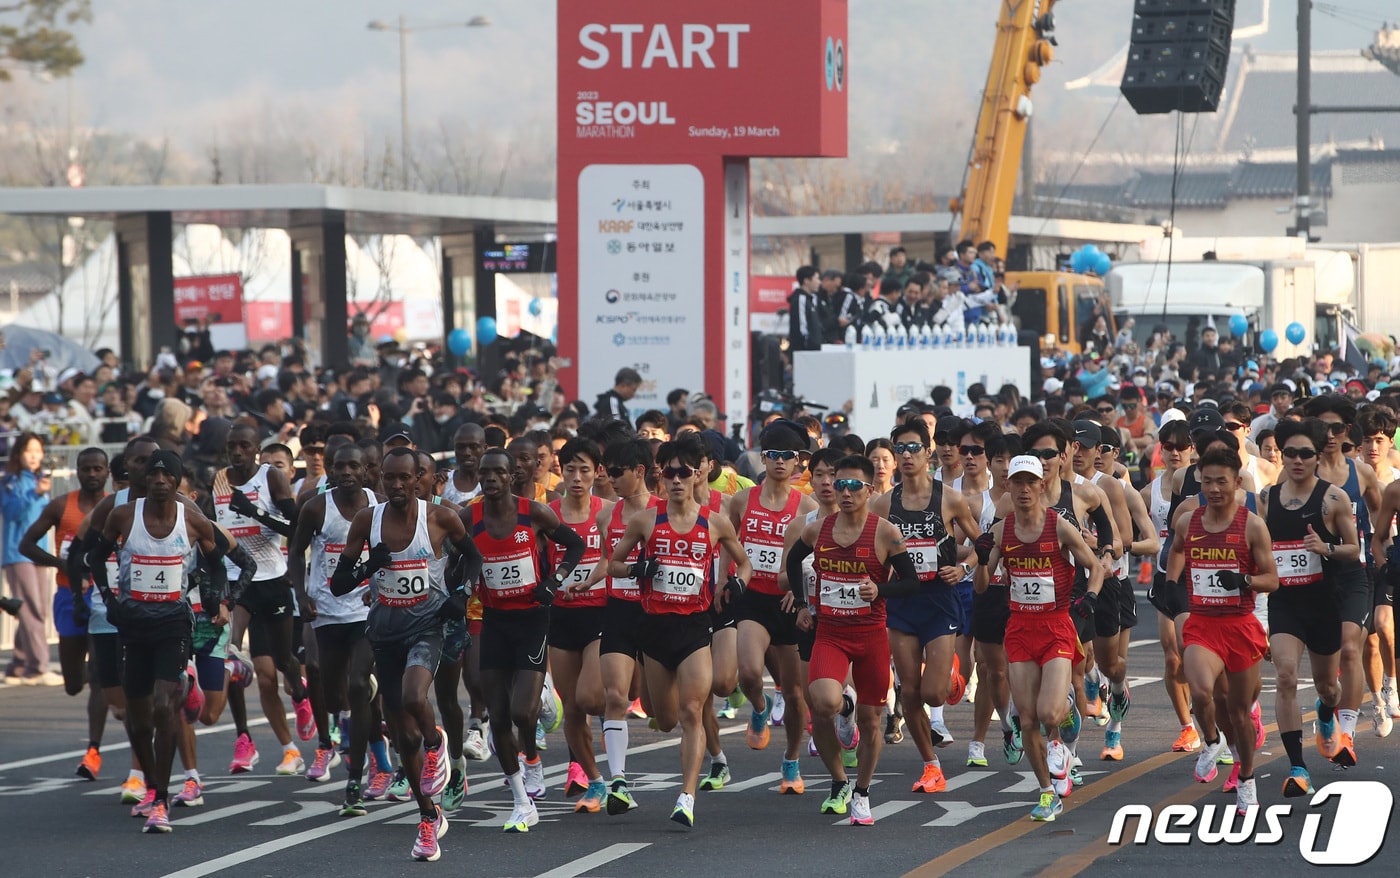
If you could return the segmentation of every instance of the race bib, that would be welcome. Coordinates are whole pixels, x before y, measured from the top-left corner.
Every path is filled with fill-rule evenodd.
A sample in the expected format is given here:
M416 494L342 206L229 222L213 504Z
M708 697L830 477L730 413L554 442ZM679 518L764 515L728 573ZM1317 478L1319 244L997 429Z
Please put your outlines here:
M566 589L577 586L587 581L593 575L598 562L592 563L582 563L576 566L561 586L560 595L564 600L574 599L588 593L605 588L605 580L601 579L586 591L577 593L569 593Z
M1275 541L1272 546L1281 586L1290 586L1306 584L1319 581L1322 575L1322 557L1306 549L1302 540L1294 541Z
M907 553L920 579L932 578L938 574L939 568L939 549L938 544L921 544L907 543Z
M183 558L179 556L150 556L132 555L128 566L130 595L135 600L145 602L166 602L180 600L183 590Z
M534 553L526 549L508 558L486 562L482 568L482 578L487 588L501 596L506 596L524 593L528 589L533 589L537 582Z
M868 615L871 611L871 603L861 598L859 585L862 580L831 577L820 578L819 603L821 608L835 615Z
M425 558L390 561L388 566L377 573L378 602L388 607L410 607L427 600L429 587L429 560Z
M1222 587L1219 583L1219 574L1228 571L1234 572L1236 568L1204 568L1192 567L1191 572L1192 595L1204 601L1218 603L1238 600L1239 595L1238 591Z
M783 552L782 547L746 541L743 545L754 572L775 575L781 572L781 565Z
M218 523L222 525L236 538L260 535L262 531L261 525L254 520L234 512L229 506L232 495L216 495L215 500ZM254 505L258 504L259 492L255 490L245 495Z
M1017 574L1010 577L1010 602L1019 609L1026 611L1042 611L1052 607L1056 601L1055 585L1053 575L1021 575Z
M705 569L666 563L662 563L652 581L652 592L681 597L699 596L706 581Z
M805 595L818 595L818 591L819 581L816 572L813 557L810 555L802 561L805 590Z

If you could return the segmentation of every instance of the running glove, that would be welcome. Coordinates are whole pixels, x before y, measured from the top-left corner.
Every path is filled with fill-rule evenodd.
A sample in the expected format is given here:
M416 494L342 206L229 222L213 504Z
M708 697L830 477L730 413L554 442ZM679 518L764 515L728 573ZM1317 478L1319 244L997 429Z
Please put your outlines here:
M1072 606L1073 611L1084 619L1093 619L1097 611L1099 595L1094 592L1087 592L1073 601Z
M982 566L987 566L990 560L990 556L995 544L995 538L993 533L989 529L980 534L975 543L975 549L979 564Z
M654 557L647 557L643 551L629 568L629 577L637 580L650 579L656 576L659 571L659 561Z

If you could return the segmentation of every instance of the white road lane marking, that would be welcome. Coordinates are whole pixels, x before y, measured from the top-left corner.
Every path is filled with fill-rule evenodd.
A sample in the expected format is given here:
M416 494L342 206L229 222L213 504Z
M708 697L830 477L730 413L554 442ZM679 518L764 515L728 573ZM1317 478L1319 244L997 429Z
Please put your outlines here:
M540 874L535 878L576 878L598 867L649 847L651 843L621 843L614 844L581 858L574 858L564 865Z

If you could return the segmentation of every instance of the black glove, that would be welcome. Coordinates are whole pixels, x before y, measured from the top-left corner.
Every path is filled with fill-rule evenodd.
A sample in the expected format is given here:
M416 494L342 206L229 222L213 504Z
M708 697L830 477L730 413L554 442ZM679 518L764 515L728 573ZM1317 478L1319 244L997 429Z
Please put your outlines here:
M1243 591L1247 590L1245 575L1237 571L1227 570L1218 570L1215 575L1215 585L1220 588L1231 591Z
M637 580L650 579L656 576L660 568L659 561L654 557L648 557L643 552L638 555L637 560L629 568L629 577Z
M989 530L981 533L975 542L975 549L978 562L981 566L988 566L991 553L995 545L995 538L993 533Z
M91 616L91 611L82 595L75 595L72 610L72 621L77 628L84 629L87 627Z
M561 583L557 573L543 579L537 583L535 594L537 602L542 606L552 606L557 590Z
M372 576L379 571L388 567L392 560L392 553L385 543L381 542L370 549L365 565L366 577Z
M1087 619L1094 619L1097 611L1099 595L1094 592L1086 592L1072 602L1072 610L1082 618Z
M102 598L107 609L107 619L110 624L119 629L122 627L124 620L124 614L122 604L114 593L104 592Z
M726 602L730 603L741 597L747 587L743 580L736 575L730 575L725 583L726 597Z
M448 622L464 620L468 601L468 593L463 589L458 589L450 593L447 599L439 609L438 617Z
M255 517L259 511L258 507L239 489L233 488L229 503L229 509L233 512L242 516L249 517Z

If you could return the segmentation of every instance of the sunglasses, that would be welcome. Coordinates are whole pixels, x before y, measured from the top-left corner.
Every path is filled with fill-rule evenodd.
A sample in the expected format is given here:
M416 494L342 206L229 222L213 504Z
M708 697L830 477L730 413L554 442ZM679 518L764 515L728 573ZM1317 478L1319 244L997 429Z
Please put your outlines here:
M1290 459L1310 460L1318 456L1318 452L1311 448L1288 447L1281 450L1282 457Z
M922 452L927 446L921 442L897 442L892 445L893 450L897 455L908 454L916 454Z
M1356 444L1348 442L1343 442L1339 445L1343 454L1348 454L1358 447Z
M1098 413L1103 414L1112 414L1117 410L1112 407L1099 407L1097 409Z
M662 477L668 480L677 479L686 479L694 476L697 471L696 469L687 465L683 465L678 467L666 467L661 470Z
M302 450L303 454L323 455L325 450L323 446L303 446Z
M610 478L615 479L621 478L627 471L627 468L619 466L608 466L604 468Z
M1193 446L1189 444L1180 444L1169 441L1161 441L1160 446L1162 451L1170 453L1181 452L1190 450Z
M1134 402L1128 402L1123 404L1124 409L1135 409L1138 407L1138 403Z
M1099 452L1106 454L1114 452L1117 450L1118 446L1106 443L1098 445Z
M799 456L799 452L792 450L763 450L762 455L765 459L773 461L791 461Z
M1237 430L1246 428L1249 425L1239 422L1225 421L1225 428L1232 432Z
M1054 459L1060 455L1059 451L1049 448L1036 450L1034 449L1024 452L1030 456L1035 457L1043 461L1048 461Z
M837 492L853 492L861 490L863 488L870 488L874 486L860 479L836 479L833 486Z
M1349 428L1346 424L1338 422L1334 423L1328 423L1327 428L1329 433L1335 436L1339 436L1347 432Z
M962 445L959 447L960 455L972 457L980 456L985 454L985 447L974 445Z

